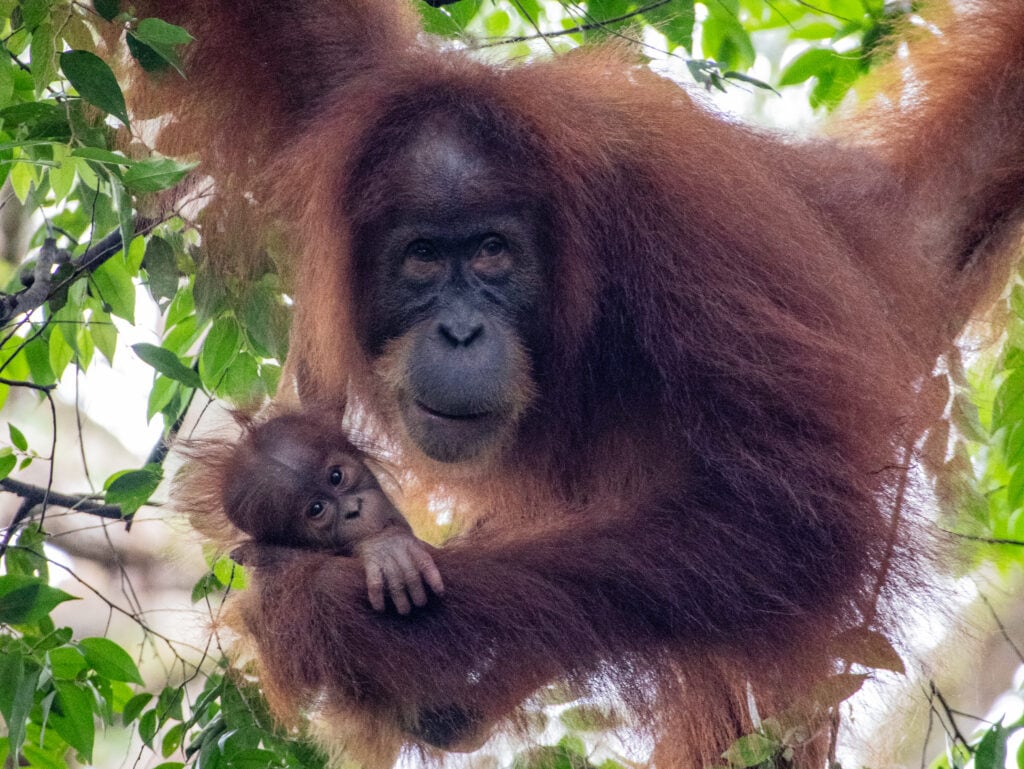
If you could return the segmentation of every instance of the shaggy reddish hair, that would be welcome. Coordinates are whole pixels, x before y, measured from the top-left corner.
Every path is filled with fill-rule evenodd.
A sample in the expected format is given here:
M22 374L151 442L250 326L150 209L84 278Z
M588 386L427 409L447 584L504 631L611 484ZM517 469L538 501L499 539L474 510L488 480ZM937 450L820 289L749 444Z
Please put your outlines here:
M437 552L446 596L407 617L371 611L359 562L309 551L258 568L234 607L256 651L271 705L286 720L313 709L329 716L328 741L387 760L424 714L456 712L480 728L514 721L520 705L551 681L621 698L654 741L653 765L678 768L713 763L732 739L750 728L748 691L764 716L796 704L816 728L828 723L809 691L840 667L838 645L853 629L892 630L884 596L913 582L922 545L903 487L913 448L946 405L931 376L968 316L1006 276L1019 246L1024 175L1024 4L995 0L963 17L936 12L943 36L918 31L908 54L877 77L888 100L836 128L840 138L790 141L724 120L614 47L513 67L494 67L420 37L412 8L399 0L308 0L298 4L168 1L142 4L193 31L188 82L139 87L140 110L164 104L180 119L162 134L164 151L198 153L220 194L207 216L228 233L250 226L253 211L287 226L295 252L295 317L290 364L306 401L347 407L360 428L388 447L409 493L450 500L465 532ZM534 374L537 396L502 455L467 468L436 464L413 451L396 420L393 388L356 342L362 256L349 249L354 228L379 216L395 155L436 116L478 139L528 196L547 202L552 233L550 351ZM910 71L916 93L900 96L901 75Z

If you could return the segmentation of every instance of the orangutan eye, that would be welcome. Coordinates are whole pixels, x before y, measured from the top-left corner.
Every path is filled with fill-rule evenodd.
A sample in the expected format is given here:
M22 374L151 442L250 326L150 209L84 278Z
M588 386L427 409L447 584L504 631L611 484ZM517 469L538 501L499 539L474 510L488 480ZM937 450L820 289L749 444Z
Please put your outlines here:
M312 519L316 519L322 517L326 510L326 506L322 501L318 501L311 504L307 510L307 516Z
M489 236L481 245L479 251L480 255L493 258L501 255L506 252L507 246L503 238L496 236Z
M431 261L437 259L438 255L436 250L430 242L425 240L416 240L407 247L406 251L406 255L410 258L426 261Z
M329 477L329 482L334 486L339 486L344 480L344 474L339 465L330 468Z

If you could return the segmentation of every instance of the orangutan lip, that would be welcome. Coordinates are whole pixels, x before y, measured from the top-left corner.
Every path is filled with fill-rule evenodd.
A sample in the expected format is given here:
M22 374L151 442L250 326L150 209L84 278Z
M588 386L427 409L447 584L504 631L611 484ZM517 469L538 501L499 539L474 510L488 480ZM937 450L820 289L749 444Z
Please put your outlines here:
M482 412L467 414L451 414L439 411L431 408L416 399L414 402L418 408L431 416L442 419L456 421L474 421L484 419L492 415L490 412Z

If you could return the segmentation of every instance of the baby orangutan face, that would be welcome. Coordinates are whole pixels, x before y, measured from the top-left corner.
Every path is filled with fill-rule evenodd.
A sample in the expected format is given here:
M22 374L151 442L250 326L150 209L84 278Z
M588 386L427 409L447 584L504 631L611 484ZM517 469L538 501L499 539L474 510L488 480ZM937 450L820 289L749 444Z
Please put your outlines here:
M280 474L292 503L287 506L291 511L290 544L318 549L330 549L350 554L357 543L392 526L406 527L404 519L384 493L375 477L363 462L350 453L334 450L325 454L316 446L293 440L285 440L273 448L268 457L269 462L277 467L267 467L268 472Z
M385 494L361 454L340 430L325 427L323 421L301 413L276 417L251 429L237 446L222 497L227 517L263 549L262 556L253 555L258 548L244 546L234 552L241 563L258 566L270 555L266 546L321 550L359 557L365 566L369 601L378 612L385 609L385 591L400 614L409 613L411 605L422 606L427 602L426 585L439 596L444 587L428 546L415 537L406 520Z

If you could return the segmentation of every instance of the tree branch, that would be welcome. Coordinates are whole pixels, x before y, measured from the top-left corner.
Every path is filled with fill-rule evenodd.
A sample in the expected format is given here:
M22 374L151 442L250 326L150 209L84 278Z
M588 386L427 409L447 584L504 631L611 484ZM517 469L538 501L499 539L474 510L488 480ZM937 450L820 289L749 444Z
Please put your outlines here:
M26 288L12 294L0 294L0 325L4 325L17 315L31 312L41 306L53 292L53 265L67 263L72 266L76 275L93 271L123 248L122 230L118 229L110 233L89 248L78 259L72 259L68 251L56 248L56 239L47 238L39 252L37 261L31 273L22 278ZM138 217L133 225L136 234L143 235L152 230L160 220Z
M5 531L0 546L0 556L5 554L19 527L30 516L33 509L39 505L52 505L86 513L109 519L131 521L132 516L123 514L119 506L99 503L87 496L76 496L58 493L48 488L25 483L9 478L0 479L0 488L22 498L22 502Z
M124 515L119 505L110 505L95 501L90 495L72 495L55 492L44 487L26 483L9 478L5 478L0 481L0 488L6 491L20 496L27 503L33 506L46 502L48 504L115 520L130 520L132 515Z

